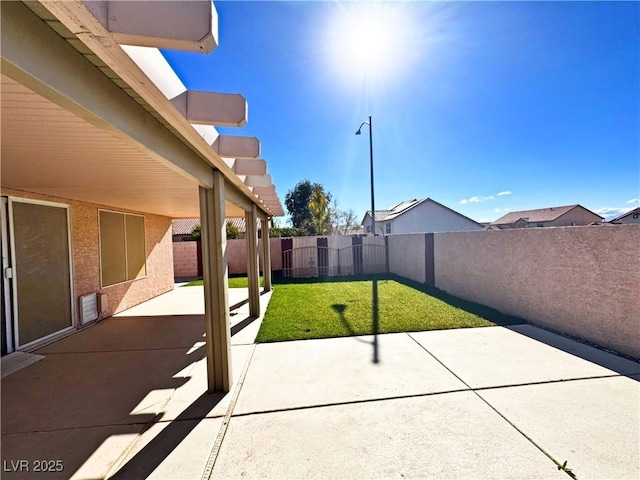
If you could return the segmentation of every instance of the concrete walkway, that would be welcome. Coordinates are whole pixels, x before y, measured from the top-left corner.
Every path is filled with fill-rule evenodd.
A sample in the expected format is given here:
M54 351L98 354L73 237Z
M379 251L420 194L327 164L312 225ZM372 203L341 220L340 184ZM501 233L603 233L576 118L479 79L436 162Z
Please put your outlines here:
M234 312L233 358L235 387L229 395L207 395L202 315L195 312L196 286L169 294L37 351L46 358L2 379L2 478L163 478L167 479L234 478L571 478L555 466L566 461L576 478L640 478L640 364L607 353L527 325L383 335L378 336L379 362L373 363L373 337L356 337L253 345L260 319L249 319L246 304ZM45 475L32 472L35 459L63 460L64 471ZM28 459L31 472L7 471L7 462ZM193 313L168 316L166 308L182 301Z

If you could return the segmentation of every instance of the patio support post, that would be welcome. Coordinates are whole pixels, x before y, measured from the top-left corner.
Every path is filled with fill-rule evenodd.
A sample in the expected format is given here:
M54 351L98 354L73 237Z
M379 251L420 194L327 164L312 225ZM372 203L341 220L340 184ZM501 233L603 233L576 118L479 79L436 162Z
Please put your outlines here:
M200 187L200 205L203 272L205 303L205 319L208 393L229 392L232 384L232 371L230 351L230 332L228 288L228 274L226 254L225 200L224 177L220 171L213 171L213 189Z
M249 210L245 212L246 221L246 229L247 261L247 272L249 292L249 315L257 318L260 314L259 272L258 247L257 216L257 208L254 203Z
M269 220L270 219L266 218L261 219L262 241L263 265L263 273L264 291L266 292L272 290L271 275L271 268L270 245L270 235Z

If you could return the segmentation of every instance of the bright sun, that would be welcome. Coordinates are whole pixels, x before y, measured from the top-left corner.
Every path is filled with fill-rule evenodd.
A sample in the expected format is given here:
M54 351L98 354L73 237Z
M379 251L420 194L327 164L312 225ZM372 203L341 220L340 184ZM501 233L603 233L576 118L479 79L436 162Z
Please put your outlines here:
M402 4L375 2L349 2L342 5L333 13L333 17L326 25L324 46L328 63L331 67L331 73L350 83L365 83L371 86L378 86L384 84L407 67L415 52L416 29L410 16Z

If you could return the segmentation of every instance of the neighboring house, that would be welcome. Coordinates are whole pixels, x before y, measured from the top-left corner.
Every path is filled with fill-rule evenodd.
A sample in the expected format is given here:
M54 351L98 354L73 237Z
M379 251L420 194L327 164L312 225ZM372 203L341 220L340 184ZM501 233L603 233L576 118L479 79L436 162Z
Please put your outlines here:
M483 225L427 197L426 199L415 199L402 202L387 210L375 211L376 234L422 233L482 230ZM365 233L371 233L371 212L367 211L361 223Z
M192 233L195 227L200 227L200 218L194 218L192 219L172 219L172 238L174 242L189 241L193 240ZM244 234L246 230L246 222L244 218L229 218L225 220L225 224L230 224L236 226L241 234Z
M207 284L204 323L208 332L207 341L209 391L228 391L231 383L228 293L224 277L226 257L223 223L225 217L245 217L267 229L270 218L284 214L262 159L257 138L218 134L214 126L243 126L246 122L247 103L242 96L187 90L157 48L210 52L217 44L217 14L211 1L177 2L122 2L114 0L59 2L2 2L0 101L2 124L1 216L2 326L2 355L31 350L111 314L116 313L173 289L171 219L201 217L206 234L201 247L209 260L203 274ZM247 237L250 272L249 304L256 317L260 312L257 265L257 233L255 227ZM110 19L125 18L117 32L111 30Z
M531 210L510 212L502 217L491 223L488 229L501 229L524 228L574 226L585 226L595 222L603 220L603 217L577 204L571 205Z
M636 207L630 211L623 214L609 221L608 223L617 225L620 224L640 224L640 207Z

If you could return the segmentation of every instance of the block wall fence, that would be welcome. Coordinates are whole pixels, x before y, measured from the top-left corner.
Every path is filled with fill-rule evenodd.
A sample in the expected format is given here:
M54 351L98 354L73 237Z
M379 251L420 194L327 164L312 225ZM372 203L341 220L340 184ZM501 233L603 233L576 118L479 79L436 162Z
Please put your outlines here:
M519 317L531 323L578 337L640 359L640 225L543 228L425 234L389 235L389 272L439 289L458 297L485 305L507 314Z
M482 304L534 324L578 337L640 359L640 225L606 226L542 228L419 234L398 234L385 236L388 272L436 288L455 296ZM227 255L230 275L246 273L246 240L229 240ZM271 255L273 272L282 269L282 245L291 239L272 238ZM342 243L350 243L352 237L346 237ZM178 258L174 243L174 260Z

